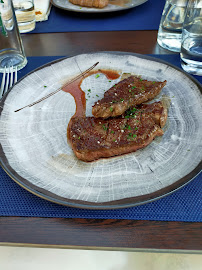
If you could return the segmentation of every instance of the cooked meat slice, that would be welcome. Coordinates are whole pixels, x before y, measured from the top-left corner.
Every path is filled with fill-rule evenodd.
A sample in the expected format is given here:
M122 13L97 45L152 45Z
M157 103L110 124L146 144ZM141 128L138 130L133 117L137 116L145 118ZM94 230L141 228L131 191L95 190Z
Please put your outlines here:
M151 104L142 104L137 107L133 107L126 111L125 115L129 115L134 112L135 112L139 109L141 109L141 112L146 114L152 118L156 124L160 126L161 128L164 127L165 124L167 120L167 109L160 100L159 102L155 102Z
M108 5L109 0L69 0L69 2L71 2L73 4L81 6L88 7L103 8Z
M116 118L104 119L100 119L92 117L88 117L78 118L79 117L72 118L69 127L69 139L73 150L78 159L85 161L92 161L101 158L111 157L128 153L135 151L148 145L157 136L163 135L163 131L158 124L166 121L165 111L161 103L146 104L141 106L127 111L125 115ZM165 118L164 120L160 120L161 118Z
M156 82L144 80L140 78L134 76L130 76L129 78L123 80L104 93L104 98L95 103L92 110L92 114L97 118L104 118L113 117L121 115L128 109L132 106L136 106L145 102L151 100L159 94L161 90L165 85L167 81L161 82Z

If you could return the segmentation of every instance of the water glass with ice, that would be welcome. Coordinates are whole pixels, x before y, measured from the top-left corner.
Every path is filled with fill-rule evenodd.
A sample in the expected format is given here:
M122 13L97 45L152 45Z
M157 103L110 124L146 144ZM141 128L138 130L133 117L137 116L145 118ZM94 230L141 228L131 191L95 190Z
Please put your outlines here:
M165 4L160 23L158 33L157 41L160 46L166 49L176 52L180 52L181 44L182 28L185 16L185 11L187 4L188 0L167 0Z
M14 7L20 33L26 33L31 31L35 29L36 22L34 6L34 0L12 0L13 2Z
M182 41L180 57L181 57L181 65L182 67L185 71L195 75L199 75L202 76L202 0L190 0L187 6L185 19L184 22L182 32Z
M25 55L23 46L16 19L16 18L12 2L11 0L0 0L0 72L3 72L6 67L16 67L18 71L19 70L24 67L27 63L27 59Z

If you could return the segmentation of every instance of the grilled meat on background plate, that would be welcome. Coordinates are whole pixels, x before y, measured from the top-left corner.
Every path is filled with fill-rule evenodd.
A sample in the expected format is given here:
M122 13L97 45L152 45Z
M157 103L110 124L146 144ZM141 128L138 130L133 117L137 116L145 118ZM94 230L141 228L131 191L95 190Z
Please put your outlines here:
M133 152L148 145L157 136L162 136L164 131L160 128L165 125L167 117L167 110L160 101L152 104L144 104L126 111L124 115L116 118L104 119L89 117L73 117L70 122L68 136L73 150L78 159L85 161L93 161L102 158L115 156Z
M104 93L104 98L95 103L92 109L92 114L97 118L106 118L113 117L121 115L128 109L132 106L136 106L145 102L151 100L159 94L161 90L165 85L167 81L159 82L143 80L140 78L135 76L131 76L121 81L117 84L112 87Z
M108 5L109 1L107 0L69 0L70 3L77 5L86 7L90 7L93 8L91 7L98 8L103 8Z

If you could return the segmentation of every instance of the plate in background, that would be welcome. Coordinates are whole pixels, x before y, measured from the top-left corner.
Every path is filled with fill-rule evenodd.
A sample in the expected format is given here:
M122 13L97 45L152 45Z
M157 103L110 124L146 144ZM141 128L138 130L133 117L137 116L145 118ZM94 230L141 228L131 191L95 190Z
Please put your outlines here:
M113 0L109 0L109 5L101 9L97 8L91 8L78 6L71 3L67 0L51 0L52 4L58 8L65 10L73 11L77 12L86 13L102 13L118 11L128 9L133 8L142 4L148 1L149 0L125 0L119 1ZM122 2L124 3L122 6L115 4L112 3Z

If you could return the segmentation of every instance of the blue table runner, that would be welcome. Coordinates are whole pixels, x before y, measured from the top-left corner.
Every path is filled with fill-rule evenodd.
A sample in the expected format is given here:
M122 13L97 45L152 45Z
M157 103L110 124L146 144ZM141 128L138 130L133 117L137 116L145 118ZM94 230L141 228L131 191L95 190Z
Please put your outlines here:
M85 218L108 219L120 219L143 220L175 221L194 222L202 222L202 196L201 192L202 188L202 173L200 174L188 184L177 191L163 198L150 203L130 208L110 210L94 210L78 209L55 204L40 198L32 194L25 190L17 184L0 168L0 216L13 216L36 217ZM23 76L32 70L48 62L58 59L59 57L28 57L28 63L26 67L19 72L19 78ZM166 61L180 67L179 56L178 54L174 55L155 55L155 57ZM194 76L201 82L202 82L202 77Z
M166 0L149 0L149 1L139 6L135 7L131 9L121 11L106 13L83 13L64 10L52 6L50 14L48 20L43 22L37 22L35 30L29 33L43 33L66 32L91 31L107 31L130 30L158 30L159 25L163 8Z

